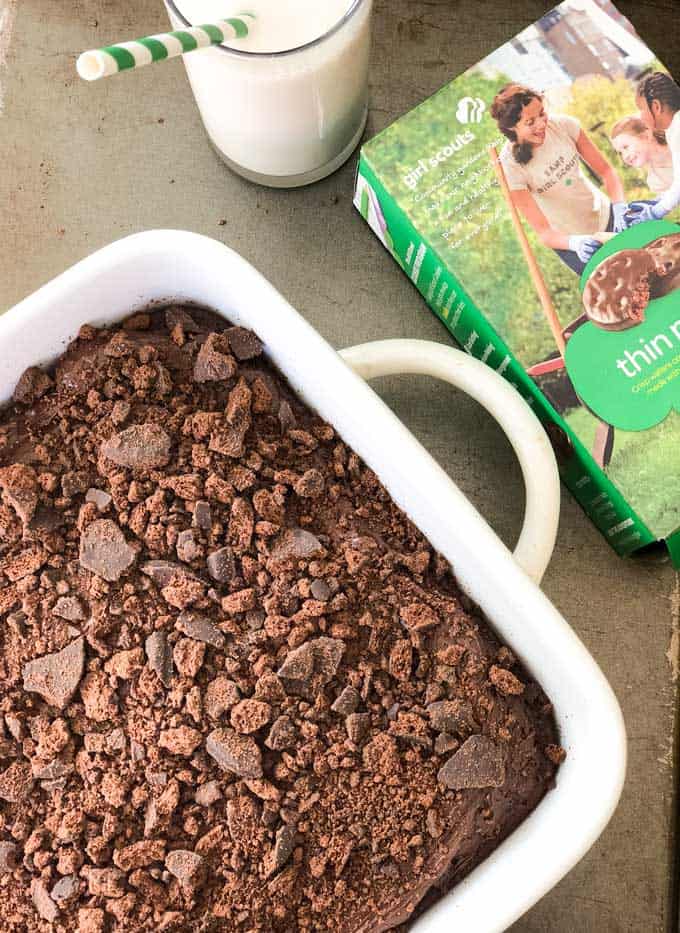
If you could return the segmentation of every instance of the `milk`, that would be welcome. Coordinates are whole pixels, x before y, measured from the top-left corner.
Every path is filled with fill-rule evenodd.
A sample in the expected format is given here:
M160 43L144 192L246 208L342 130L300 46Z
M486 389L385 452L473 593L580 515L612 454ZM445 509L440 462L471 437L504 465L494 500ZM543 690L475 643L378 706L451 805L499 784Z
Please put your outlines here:
M242 10L255 13L256 19L247 38L230 42L228 47L214 47L183 56L187 73L209 137L219 154L239 173L261 183L278 186L294 186L318 180L336 170L350 155L361 138L366 120L372 0L250 0L239 7L216 0L165 0L173 28L182 28L187 22L198 25L235 15Z

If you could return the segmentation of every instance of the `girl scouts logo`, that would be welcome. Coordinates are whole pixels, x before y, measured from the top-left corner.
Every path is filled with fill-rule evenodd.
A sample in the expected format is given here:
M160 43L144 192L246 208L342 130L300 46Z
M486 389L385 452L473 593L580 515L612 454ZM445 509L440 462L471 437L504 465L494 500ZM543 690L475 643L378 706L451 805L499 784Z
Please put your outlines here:
M456 116L459 122L463 124L476 123L481 123L484 114L486 110L486 103L480 98L464 97L459 103L456 112Z

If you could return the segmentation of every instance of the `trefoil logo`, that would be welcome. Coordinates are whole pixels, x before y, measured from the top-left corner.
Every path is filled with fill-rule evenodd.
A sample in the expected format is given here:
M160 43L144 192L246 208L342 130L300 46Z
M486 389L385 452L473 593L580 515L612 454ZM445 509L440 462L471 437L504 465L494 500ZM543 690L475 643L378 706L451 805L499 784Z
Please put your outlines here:
M464 97L459 103L456 112L456 116L458 121L463 124L475 123L480 124L486 109L486 103L480 98Z

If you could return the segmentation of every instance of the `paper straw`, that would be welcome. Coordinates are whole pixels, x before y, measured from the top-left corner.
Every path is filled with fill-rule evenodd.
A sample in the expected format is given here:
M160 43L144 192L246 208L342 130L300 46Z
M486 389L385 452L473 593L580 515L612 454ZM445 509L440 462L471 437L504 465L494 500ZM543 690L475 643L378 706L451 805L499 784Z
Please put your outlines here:
M246 37L255 18L253 14L243 13L238 16L211 24L189 27L185 29L151 36L82 53L77 60L77 71L81 78L92 81L115 74L121 71L145 66L154 62L176 57L195 50Z

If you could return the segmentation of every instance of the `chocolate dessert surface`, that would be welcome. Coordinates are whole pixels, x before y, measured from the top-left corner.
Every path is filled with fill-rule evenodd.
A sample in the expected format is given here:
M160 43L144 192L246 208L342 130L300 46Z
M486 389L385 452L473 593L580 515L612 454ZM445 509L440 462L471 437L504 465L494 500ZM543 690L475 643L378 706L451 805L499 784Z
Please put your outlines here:
M650 280L655 273L656 267L653 257L644 249L635 250L621 250L608 257L597 267L588 280L583 293L584 306L589 320L603 329L613 331L625 330L644 321L645 313L651 297Z
M6 933L145 931L330 931L364 933L407 928L417 913L468 873L522 821L551 787L564 754L558 743L550 701L459 591L448 565L391 499L376 477L323 421L299 400L267 360L257 337L202 310L176 307L134 316L110 332L87 327L49 373L32 368L19 379L12 404L0 413L0 884Z

